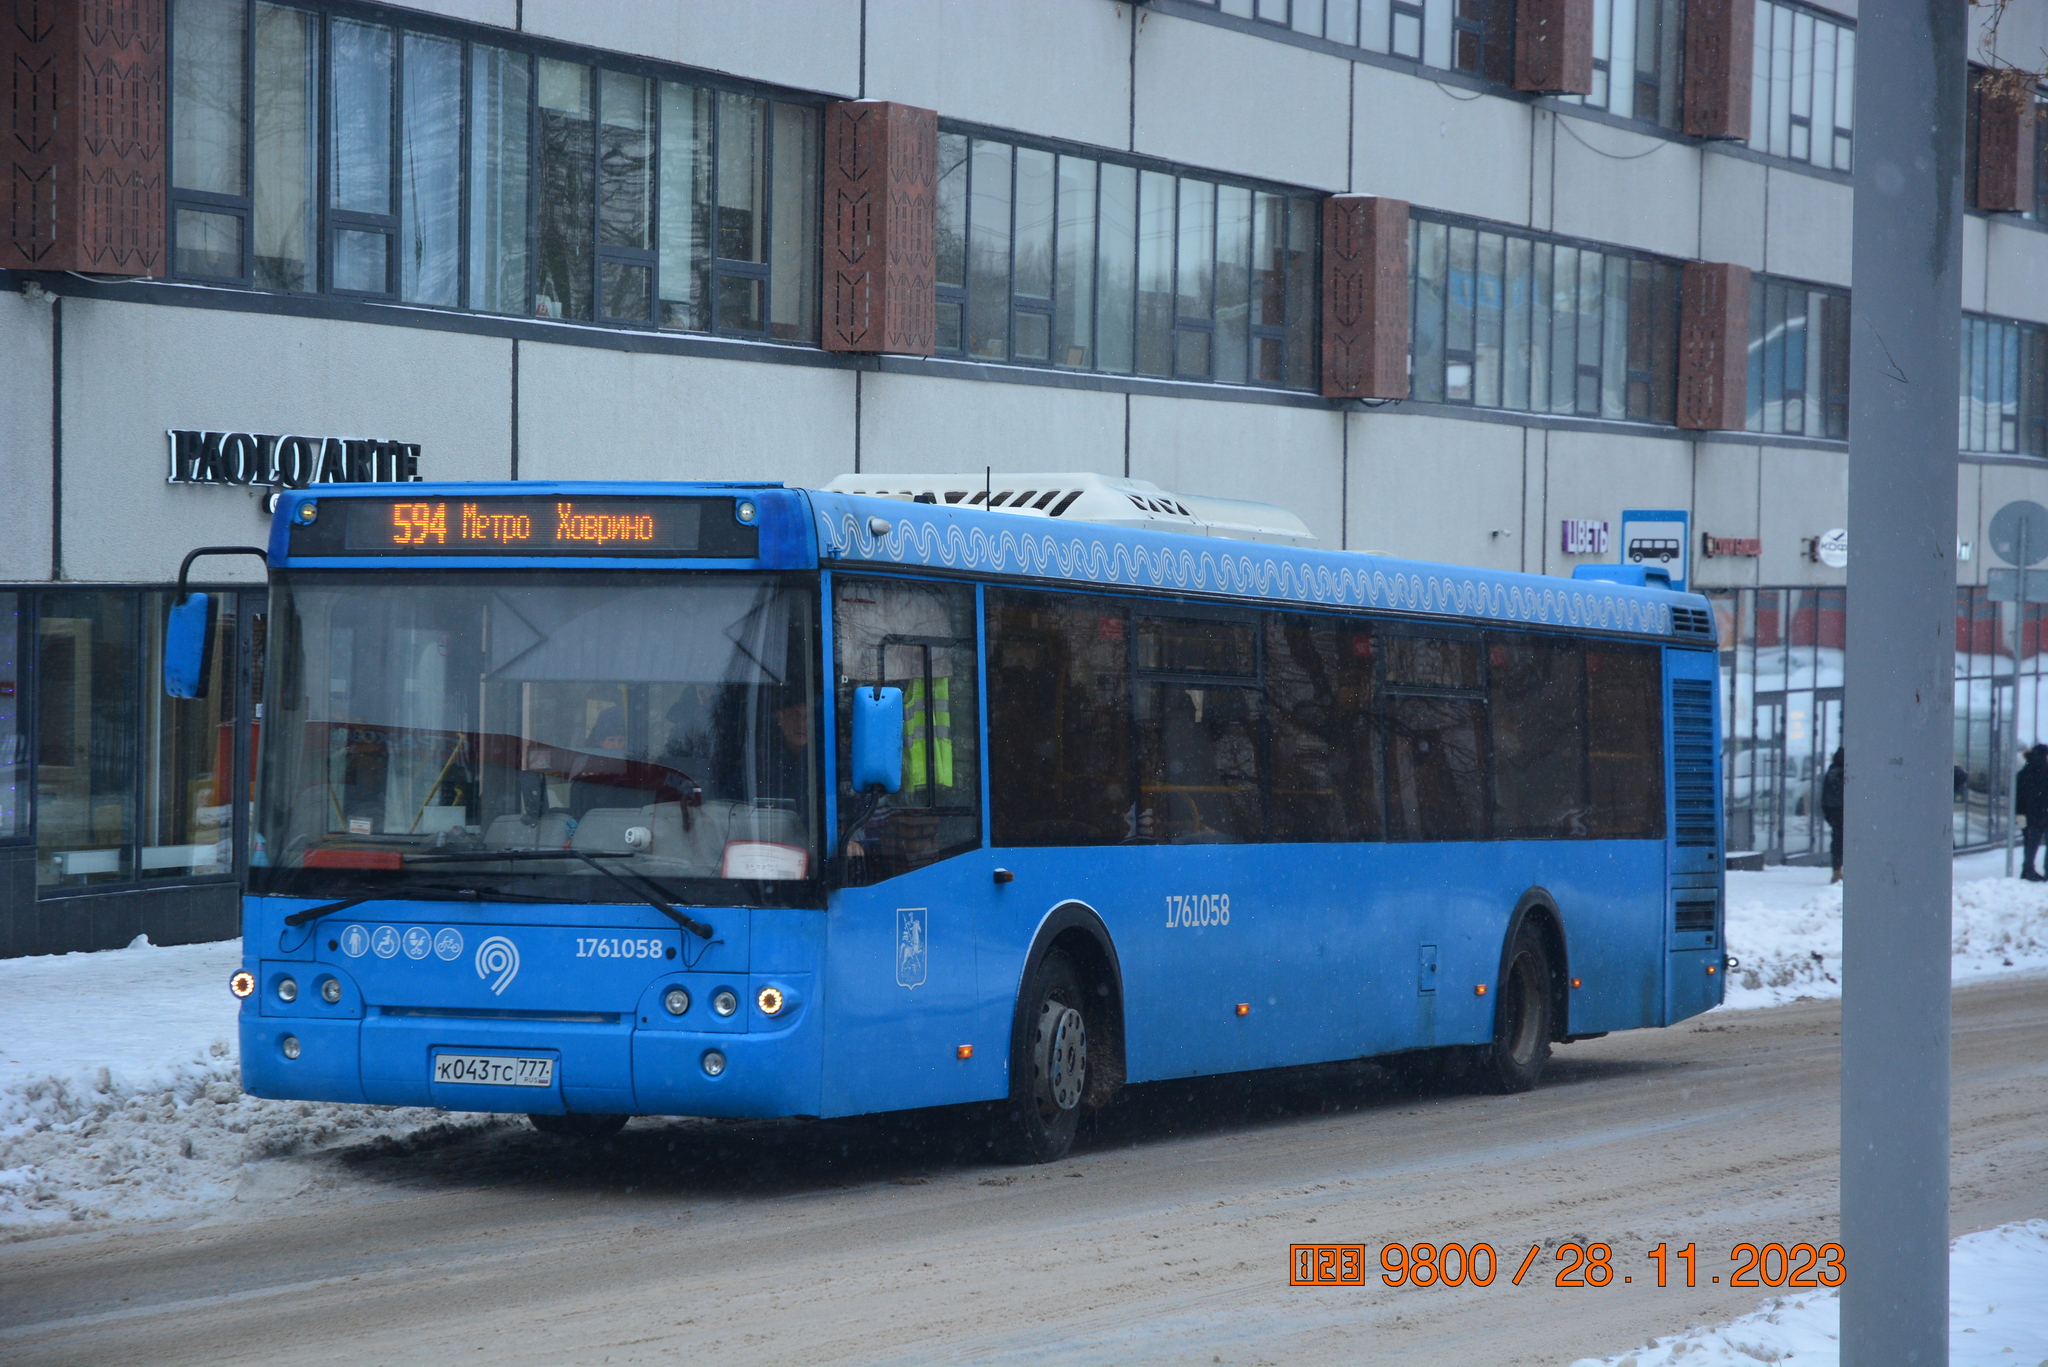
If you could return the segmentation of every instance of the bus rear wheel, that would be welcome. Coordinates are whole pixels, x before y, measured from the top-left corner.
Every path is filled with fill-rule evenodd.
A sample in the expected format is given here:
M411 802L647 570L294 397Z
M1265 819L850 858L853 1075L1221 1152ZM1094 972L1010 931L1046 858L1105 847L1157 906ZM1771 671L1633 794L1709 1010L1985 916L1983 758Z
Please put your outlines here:
M1485 1089L1508 1094L1533 1089L1550 1055L1551 1017L1551 971L1544 939L1535 926L1525 922L1517 930L1498 989L1492 1040L1477 1051L1477 1076Z
M1065 952L1053 949L1040 960L1021 999L1020 1015L1014 1025L1010 1069L1010 1096L998 1106L997 1148L1011 1161L1026 1163L1056 1162L1070 1150L1078 1124L1080 1104L1088 1089L1088 1045L1079 976Z
M628 1119L625 1115L601 1114L547 1114L533 1113L527 1117L534 1128L541 1133L554 1137L585 1142L599 1142L610 1139L622 1130Z

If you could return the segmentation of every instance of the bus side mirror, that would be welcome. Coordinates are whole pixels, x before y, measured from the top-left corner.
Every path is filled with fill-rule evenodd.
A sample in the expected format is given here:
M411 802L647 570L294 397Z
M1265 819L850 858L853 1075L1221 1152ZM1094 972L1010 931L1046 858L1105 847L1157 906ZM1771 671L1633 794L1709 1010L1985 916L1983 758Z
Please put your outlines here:
M206 697L212 621L210 595L194 591L170 608L164 637L163 658L163 681L165 692L173 698L193 699Z
M893 687L857 686L853 692L852 707L851 784L855 792L897 793L902 788L904 713L902 689Z

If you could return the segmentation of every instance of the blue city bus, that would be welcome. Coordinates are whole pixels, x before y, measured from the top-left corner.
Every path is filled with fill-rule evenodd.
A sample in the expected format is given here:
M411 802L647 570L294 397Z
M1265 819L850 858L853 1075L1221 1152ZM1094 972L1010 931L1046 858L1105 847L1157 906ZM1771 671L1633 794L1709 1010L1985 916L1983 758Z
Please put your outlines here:
M240 995L243 1085L255 1096L519 1113L554 1135L608 1136L629 1116L830 1117L982 1102L1001 1151L1023 1162L1063 1155L1078 1119L1129 1083L1381 1056L1451 1065L1491 1090L1532 1087L1556 1043L1683 1020L1720 1002L1724 976L1715 637L1708 603L1640 566L1592 567L1567 580L765 483L527 483L327 486L282 494L274 515Z

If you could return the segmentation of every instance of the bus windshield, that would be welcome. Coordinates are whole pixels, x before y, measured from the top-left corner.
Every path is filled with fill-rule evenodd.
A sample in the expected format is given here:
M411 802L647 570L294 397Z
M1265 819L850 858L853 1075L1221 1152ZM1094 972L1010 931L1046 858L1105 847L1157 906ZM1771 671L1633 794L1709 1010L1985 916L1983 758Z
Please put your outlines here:
M688 900L792 901L820 870L814 588L783 576L722 574L621 575L527 571L423 574L290 574L274 584L251 874L252 892L333 897L431 887L618 902L635 896L580 854L602 855L601 867L642 875Z

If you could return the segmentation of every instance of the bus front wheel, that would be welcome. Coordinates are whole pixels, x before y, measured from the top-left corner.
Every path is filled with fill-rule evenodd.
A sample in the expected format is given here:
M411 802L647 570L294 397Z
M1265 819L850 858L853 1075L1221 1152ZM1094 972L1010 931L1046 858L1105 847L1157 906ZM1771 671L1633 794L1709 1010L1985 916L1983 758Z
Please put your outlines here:
M1551 1017L1551 970L1544 940L1536 926L1525 921L1517 930L1498 990L1492 1041L1478 1049L1477 1072L1486 1089L1504 1093L1527 1091L1535 1085L1550 1055Z
M1088 1089L1088 1044L1079 976L1067 955L1057 948L1044 955L1033 972L1013 1032L1009 1098L999 1105L999 1146L1011 1161L1030 1163L1056 1162L1069 1151L1077 1128L1080 1104Z

